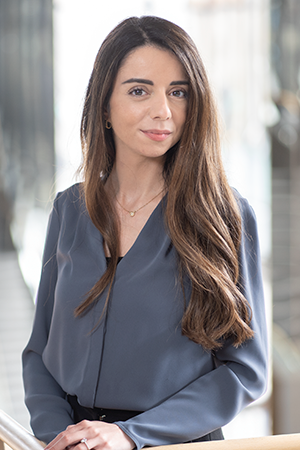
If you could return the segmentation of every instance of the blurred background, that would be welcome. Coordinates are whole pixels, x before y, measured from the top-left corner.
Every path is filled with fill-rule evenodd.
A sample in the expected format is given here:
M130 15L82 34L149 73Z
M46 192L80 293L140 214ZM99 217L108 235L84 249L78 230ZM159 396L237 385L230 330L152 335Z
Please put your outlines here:
M229 180L253 206L257 215L261 243L265 290L270 339L270 379L268 392L260 400L249 407L224 429L225 438L234 438L300 432L300 150L300 0L175 0L84 0L0 0L0 407L29 430L29 417L23 402L20 356L29 336L34 309L34 300L38 284L47 219L55 193L69 186L76 181L74 174L81 160L79 127L84 94L97 50L108 32L119 22L128 16L149 14L166 18L183 27L193 38L205 63L221 116L223 156Z

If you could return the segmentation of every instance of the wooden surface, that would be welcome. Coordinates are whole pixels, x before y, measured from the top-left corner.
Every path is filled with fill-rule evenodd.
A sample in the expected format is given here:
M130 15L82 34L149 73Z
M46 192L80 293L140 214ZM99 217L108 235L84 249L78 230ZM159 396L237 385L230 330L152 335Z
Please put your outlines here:
M234 440L215 441L187 444L180 444L176 445L155 447L155 450L231 450L300 450L300 434L291 434L289 435L284 435L270 436L255 438L240 439Z

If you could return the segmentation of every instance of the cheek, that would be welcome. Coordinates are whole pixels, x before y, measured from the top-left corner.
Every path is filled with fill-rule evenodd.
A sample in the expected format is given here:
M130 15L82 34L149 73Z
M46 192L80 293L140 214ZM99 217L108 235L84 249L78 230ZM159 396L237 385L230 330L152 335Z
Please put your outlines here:
M141 119L143 116L141 109L139 108L135 105L119 105L118 108L114 109L111 113L111 120L114 125L119 127L123 127L126 125L125 124L134 126L132 125L138 124Z
M133 123L138 123L145 115L145 108L143 107L139 104L130 104L124 109L124 113L129 121Z
M186 120L187 114L187 108L181 109L183 110L178 111L177 116L177 124L178 128L182 131L184 128Z

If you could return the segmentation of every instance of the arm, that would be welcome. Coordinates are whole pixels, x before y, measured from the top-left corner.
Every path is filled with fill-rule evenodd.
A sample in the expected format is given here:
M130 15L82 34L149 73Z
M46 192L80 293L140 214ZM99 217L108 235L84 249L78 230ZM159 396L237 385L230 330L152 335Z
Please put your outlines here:
M25 401L31 415L31 425L34 432L39 439L49 443L59 432L63 430L69 425L73 423L71 416L71 408L65 397L65 393L48 371L43 363L42 354L47 342L48 334L51 322L54 298L54 294L57 276L56 251L60 226L56 199L49 221L43 259L43 268L38 293L36 311L32 334L26 348L23 353L23 374L25 393Z
M148 411L125 422L117 422L118 426L135 442L138 449L145 446L166 445L182 442L186 442L206 434L224 425L234 418L242 409L261 395L265 390L267 378L267 338L259 250L255 217L246 200L241 200L241 211L243 222L243 238L240 251L240 286L252 309L253 315L251 324L256 336L236 349L228 341L216 355L220 363L217 369L195 380L165 401Z

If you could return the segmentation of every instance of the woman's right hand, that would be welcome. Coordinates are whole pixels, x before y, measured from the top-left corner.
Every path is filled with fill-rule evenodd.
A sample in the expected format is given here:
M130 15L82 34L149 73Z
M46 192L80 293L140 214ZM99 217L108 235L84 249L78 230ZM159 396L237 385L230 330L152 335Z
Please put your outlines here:
M44 448L47 450L72 450L76 448L76 450L131 450L135 448L135 444L117 425L98 421L93 421L83 420L77 424L68 426L66 430L62 432Z

